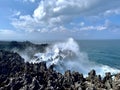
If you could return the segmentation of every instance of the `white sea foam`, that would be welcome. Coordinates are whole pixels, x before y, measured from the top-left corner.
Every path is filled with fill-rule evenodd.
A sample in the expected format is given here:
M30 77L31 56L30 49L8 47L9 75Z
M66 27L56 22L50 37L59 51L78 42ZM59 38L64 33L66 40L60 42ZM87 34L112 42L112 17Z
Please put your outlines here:
M97 74L104 75L106 71L107 72L116 73L120 72L118 69L115 69L105 65L100 65L94 62L89 61L88 58L87 54L83 52L81 52L79 46L76 41L72 38L70 38L64 42L55 43L53 46L47 48L46 53L37 53L33 56L36 57L30 62L36 63L40 62L45 61L47 65L48 68L49 66L54 64L55 66L54 70L55 69L60 72L62 73L67 70L78 71L81 73L83 73L85 75L91 70L93 69L96 70Z

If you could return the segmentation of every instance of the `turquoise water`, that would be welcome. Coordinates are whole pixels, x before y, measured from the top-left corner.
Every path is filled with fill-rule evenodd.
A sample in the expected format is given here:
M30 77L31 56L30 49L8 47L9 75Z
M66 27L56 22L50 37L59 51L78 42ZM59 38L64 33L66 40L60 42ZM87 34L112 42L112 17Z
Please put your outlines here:
M47 63L48 66L52 65L50 64L54 64L56 65L55 70L60 71L58 72L64 73L66 70L77 71L84 74L85 75L87 75L89 71L93 69L95 70L97 74L104 76L106 72L111 72L113 74L120 72L120 40L81 40L77 41L72 38L68 38L67 40L61 41L57 41L53 42L53 41L49 43L50 45L47 50L44 54L36 54L38 58L44 57L44 59ZM63 59L57 58L54 57L58 57L61 56L62 58ZM52 60L51 58L52 56Z
M77 41L80 47L80 49L82 52L86 52L88 55L89 60L92 61L96 62L97 63L105 65L116 68L120 69L120 40L79 40L81 41Z

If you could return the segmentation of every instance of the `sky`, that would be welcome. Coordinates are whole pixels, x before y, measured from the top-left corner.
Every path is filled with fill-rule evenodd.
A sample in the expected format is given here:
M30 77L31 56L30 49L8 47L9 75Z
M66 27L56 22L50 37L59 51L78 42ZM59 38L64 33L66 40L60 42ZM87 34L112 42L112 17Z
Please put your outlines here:
M0 0L0 40L30 40L34 41L45 40L62 40L67 38L72 37L76 39L104 39L120 39L120 0Z

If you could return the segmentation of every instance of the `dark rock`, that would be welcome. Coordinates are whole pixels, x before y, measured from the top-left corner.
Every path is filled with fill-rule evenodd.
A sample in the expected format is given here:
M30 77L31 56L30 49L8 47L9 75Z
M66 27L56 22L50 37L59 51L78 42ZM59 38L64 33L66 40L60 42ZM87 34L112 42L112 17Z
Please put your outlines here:
M109 89L113 88L112 81L112 76L110 72L104 74L106 75L103 79L103 83L107 89Z
M69 70L66 71L64 75L54 70L54 65L51 65L48 69L46 66L46 62L35 63L24 62L24 60L19 54L12 52L8 51L0 50L0 90L120 90L120 74L111 75L111 73L110 72L106 73L105 77L102 78L101 76L96 74L95 70L93 70L88 73L88 77L84 78L83 74L81 74L78 72L72 72ZM111 79L114 75L115 79ZM14 44L16 43L15 41Z
M46 71L47 69L46 62L40 62L40 70L42 71Z
M0 50L1 55L0 53L1 56L0 57L1 60L0 61L1 66L0 67L0 74L9 75L10 75L10 73L16 74L14 73L22 71L22 66L24 62L24 60L19 54L12 52Z
M76 82L80 82L81 83L85 81L85 77L84 79L83 74L81 74L78 72L74 72L72 73L73 81Z
M27 85L32 83L32 76L29 74L24 74L23 78L24 80L24 85Z
M41 87L40 86L38 81L35 76L32 81L32 82L31 86L30 84L31 90L37 90Z
M88 74L91 78L92 77L96 76L96 74L95 70L91 70Z

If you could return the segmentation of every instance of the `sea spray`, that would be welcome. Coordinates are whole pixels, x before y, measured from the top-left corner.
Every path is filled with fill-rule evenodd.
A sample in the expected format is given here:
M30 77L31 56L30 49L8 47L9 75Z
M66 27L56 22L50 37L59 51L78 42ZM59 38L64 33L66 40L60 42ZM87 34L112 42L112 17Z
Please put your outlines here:
M106 72L116 73L120 71L118 70L105 65L101 65L91 61L89 61L87 54L88 53L82 52L81 53L79 46L76 41L72 38L70 38L64 42L60 42L56 43L53 45L49 47L48 47L45 53L37 53L34 55L34 59L31 60L31 62L36 63L44 61L46 62L47 66L48 67L52 65L56 66L54 68L54 69L62 73L63 73L67 70L76 71L80 71L78 72L85 74L83 75L87 75L88 72L93 69L96 70L97 74L99 74L103 76L105 73Z

